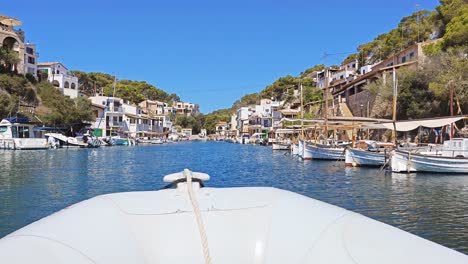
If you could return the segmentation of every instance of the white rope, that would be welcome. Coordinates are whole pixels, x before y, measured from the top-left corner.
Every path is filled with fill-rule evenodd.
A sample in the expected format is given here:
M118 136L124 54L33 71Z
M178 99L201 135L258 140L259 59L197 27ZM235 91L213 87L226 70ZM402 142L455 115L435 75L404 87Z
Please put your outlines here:
M200 235L202 241L203 253L205 261L205 264L211 264L211 259L209 251L207 235L204 226L197 200L193 192L192 183L192 173L189 169L184 169L184 174L187 180L187 185L189 197L191 201L194 212L196 219Z

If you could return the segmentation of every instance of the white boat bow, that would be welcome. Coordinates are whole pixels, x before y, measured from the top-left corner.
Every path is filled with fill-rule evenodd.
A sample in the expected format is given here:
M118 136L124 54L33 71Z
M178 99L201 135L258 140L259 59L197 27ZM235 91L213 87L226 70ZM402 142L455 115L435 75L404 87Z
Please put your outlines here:
M393 227L338 207L291 192L273 188L199 188L199 182L193 182L190 189L184 181L185 174L176 174L165 177L169 181L177 181L177 188L157 191L120 193L102 195L76 204L29 225L7 236L0 240L0 262L5 263L165 263L364 263L468 263L468 257L460 253ZM205 232L206 243L202 243L201 230L196 220L194 200L199 208L201 225ZM206 180L208 175L193 173L193 179Z

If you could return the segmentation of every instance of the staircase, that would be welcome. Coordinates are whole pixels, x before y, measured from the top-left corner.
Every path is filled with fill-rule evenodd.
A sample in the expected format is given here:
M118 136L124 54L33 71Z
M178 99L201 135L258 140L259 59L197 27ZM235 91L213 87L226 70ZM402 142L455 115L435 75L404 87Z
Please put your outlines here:
M339 112L337 116L339 115L345 117L353 117L353 115L346 103L339 103L339 107L338 112Z

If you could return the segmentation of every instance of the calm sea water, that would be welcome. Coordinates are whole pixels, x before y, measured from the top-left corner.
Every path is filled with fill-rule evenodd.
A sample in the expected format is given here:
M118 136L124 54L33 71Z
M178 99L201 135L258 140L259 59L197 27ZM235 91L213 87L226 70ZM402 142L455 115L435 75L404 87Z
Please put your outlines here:
M468 176L430 175L416 174L412 175L388 173L379 174L378 169L353 168L345 168L343 164L326 161L302 161L289 155L285 152L274 152L268 147L244 145L215 142L189 142L185 143L131 147L117 147L94 149L62 149L54 151L0 151L0 237L54 212L72 204L97 195L114 192L155 190L165 185L161 180L164 175L188 168L195 171L205 172L213 176L207 185L213 187L254 186L272 186L297 192L371 217L467 254L468 250Z

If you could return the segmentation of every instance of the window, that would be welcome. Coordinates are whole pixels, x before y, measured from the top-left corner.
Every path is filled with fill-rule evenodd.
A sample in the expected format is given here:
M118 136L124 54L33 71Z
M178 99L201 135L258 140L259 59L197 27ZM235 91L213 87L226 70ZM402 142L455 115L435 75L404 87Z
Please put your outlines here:
M27 60L29 64L35 64L35 58L33 57L29 57L28 55L28 60Z
M415 56L414 52L411 52L409 55L410 60L411 59L414 58L414 54Z
M406 56L403 56L401 61L403 62L401 63L405 63L406 61Z
M19 126L18 129L18 138L29 138L29 127L27 127Z
M353 63L352 68L356 68L356 64L354 64Z
M365 71L364 69L362 74L365 74L366 73L366 69Z
M8 127L6 126L0 126L0 133L6 132Z
M26 53L31 54L29 55L34 55L34 49L30 47L26 47Z

